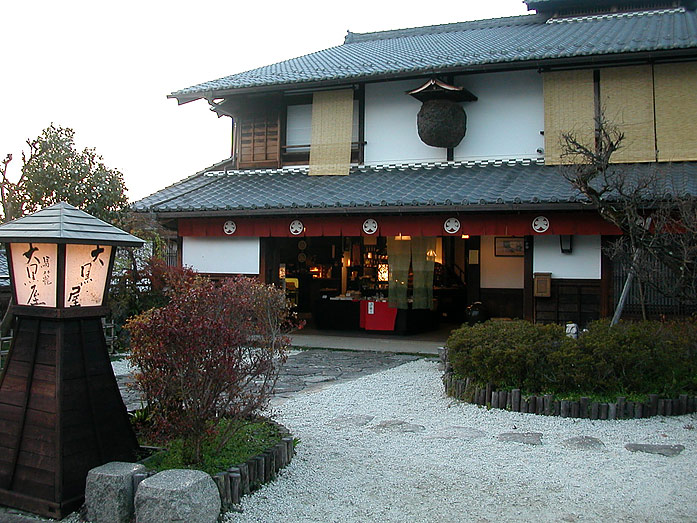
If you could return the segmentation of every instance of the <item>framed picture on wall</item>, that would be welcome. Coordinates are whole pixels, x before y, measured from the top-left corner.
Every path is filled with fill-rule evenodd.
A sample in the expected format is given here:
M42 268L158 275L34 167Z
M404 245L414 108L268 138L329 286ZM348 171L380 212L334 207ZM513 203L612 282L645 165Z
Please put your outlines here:
M494 245L495 249L494 255L504 257L522 257L524 254L524 238L520 237L519 238L513 237L495 237L495 241Z

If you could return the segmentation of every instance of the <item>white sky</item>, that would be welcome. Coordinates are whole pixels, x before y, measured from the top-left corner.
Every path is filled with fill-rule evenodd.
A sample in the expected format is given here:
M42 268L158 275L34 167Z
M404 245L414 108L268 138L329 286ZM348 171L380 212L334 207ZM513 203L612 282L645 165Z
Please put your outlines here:
M123 0L118 2L99 0L1 0L0 13L0 157L13 153L12 172L16 177L26 139L35 137L51 123L75 129L78 148L92 147L103 156L106 166L123 171L130 200L137 200L230 156L230 118L217 118L204 100L180 106L165 95L192 85L341 44L347 31L365 32L524 14L528 11L521 0L442 0L434 2L411 2L388 0L355 0L341 4L319 0L254 2L234 1Z

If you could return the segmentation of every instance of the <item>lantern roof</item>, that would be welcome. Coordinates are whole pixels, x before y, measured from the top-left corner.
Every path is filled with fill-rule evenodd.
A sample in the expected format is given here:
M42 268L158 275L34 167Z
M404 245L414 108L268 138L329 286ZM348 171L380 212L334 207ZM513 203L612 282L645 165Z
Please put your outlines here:
M61 202L40 210L32 214L9 222L0 226L0 242L34 242L66 244L96 244L128 247L126 246L138 247L143 245L144 241L85 212L65 202Z

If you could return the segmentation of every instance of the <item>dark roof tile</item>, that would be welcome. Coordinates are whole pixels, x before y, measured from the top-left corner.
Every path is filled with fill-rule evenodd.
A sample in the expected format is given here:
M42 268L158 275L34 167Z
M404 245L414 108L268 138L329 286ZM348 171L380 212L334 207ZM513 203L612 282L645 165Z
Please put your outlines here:
M134 210L141 212L208 212L227 210L249 213L287 212L299 208L312 210L333 208L342 213L360 212L365 207L400 207L406 210L411 207L455 205L512 205L537 203L541 206L558 202L583 201L562 175L559 167L527 162L483 162L473 165L460 162L414 165L353 167L349 176L308 176L306 168L275 170L212 172L201 173L155 193L135 203ZM648 175L656 171L666 183L666 188L674 187L681 193L697 194L697 162L623 165L616 167L638 175Z
M344 44L296 58L196 85L174 92L171 96L183 100L191 100L217 92L254 87L355 79L389 75L396 76L413 73L426 74L433 70L541 60L648 51L697 48L697 13L682 8L552 19L537 14L363 34L348 33Z

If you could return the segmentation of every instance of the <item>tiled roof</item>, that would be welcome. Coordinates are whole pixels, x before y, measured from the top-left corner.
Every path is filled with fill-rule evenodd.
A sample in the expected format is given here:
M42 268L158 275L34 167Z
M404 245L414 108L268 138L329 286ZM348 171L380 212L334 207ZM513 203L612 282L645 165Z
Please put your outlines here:
M344 44L307 55L196 85L174 92L171 96L183 102L236 89L322 82L402 76L506 64L530 62L536 66L543 65L545 60L574 58L629 53L692 49L697 51L697 13L680 7L673 9L619 13L546 20L544 15L529 15L362 34L348 33Z
M353 167L349 176L309 176L306 168L269 170L213 171L198 174L157 192L135 203L134 209L141 212L201 214L226 211L232 214L285 214L301 212L307 214L332 212L348 214L383 210L387 212L425 210L443 207L461 210L489 208L498 209L504 206L542 208L548 206L582 202L579 195L560 174L560 168L531 161L513 161L507 162L452 162L421 164ZM675 163L671 164L637 164L617 167L637 175L649 175L655 172L678 192L697 195L697 163Z

